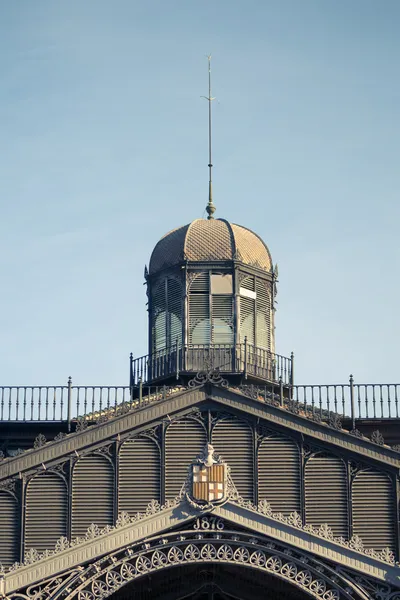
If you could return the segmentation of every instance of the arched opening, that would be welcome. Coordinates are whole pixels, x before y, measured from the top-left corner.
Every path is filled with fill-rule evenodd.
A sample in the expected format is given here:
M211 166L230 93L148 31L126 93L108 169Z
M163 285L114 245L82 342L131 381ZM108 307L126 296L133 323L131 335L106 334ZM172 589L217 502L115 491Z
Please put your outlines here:
M331 577L330 570L321 569L321 561L294 555L286 546L273 544L266 540L254 544L254 538L245 534L232 535L232 531L223 534L198 537L194 530L191 534L186 530L182 536L172 532L160 538L148 539L146 544L140 543L129 548L125 547L112 555L104 556L98 563L98 575L93 578L91 564L86 572L80 572L69 586L75 591L69 596L70 600L94 600L111 596L117 600L140 599L164 600L203 599L225 600L286 599L302 600L310 596L326 600L355 600L343 589L348 585L341 575L335 574L335 582Z
M128 600L132 598L143 600L254 600L261 598L266 600L302 600L309 598L308 594L290 584L269 574L227 564L207 564L190 565L157 572L148 575L123 587L119 591L112 595L112 600Z

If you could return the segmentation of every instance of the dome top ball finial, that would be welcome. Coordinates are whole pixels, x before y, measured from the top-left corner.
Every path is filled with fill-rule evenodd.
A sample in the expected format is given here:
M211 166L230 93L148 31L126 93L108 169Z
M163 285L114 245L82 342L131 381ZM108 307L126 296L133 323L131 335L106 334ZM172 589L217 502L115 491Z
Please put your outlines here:
M206 211L208 215L207 219L209 220L214 219L214 216L213 216L216 209L215 205L213 204L212 195L211 180L210 182L209 195L209 199L208 203L206 207Z

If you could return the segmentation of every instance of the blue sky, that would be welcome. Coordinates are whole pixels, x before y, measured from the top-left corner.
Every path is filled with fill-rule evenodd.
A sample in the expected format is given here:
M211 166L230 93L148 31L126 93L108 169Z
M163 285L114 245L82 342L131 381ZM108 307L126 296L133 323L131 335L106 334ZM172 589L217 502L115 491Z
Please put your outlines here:
M214 198L218 215L253 229L268 243L280 274L277 320L277 351L285 355L295 352L298 383L344 383L352 371L357 382L394 382L399 380L399 228L400 80L398 75L400 4L397 0L218 0L201 2L166 0L68 0L21 0L0 3L0 286L0 384L63 384L70 374L75 384L127 384L129 351L138 356L147 352L147 329L143 269L157 240L168 230L204 215L207 193L207 103L199 97L207 93L207 53L213 54L214 130Z

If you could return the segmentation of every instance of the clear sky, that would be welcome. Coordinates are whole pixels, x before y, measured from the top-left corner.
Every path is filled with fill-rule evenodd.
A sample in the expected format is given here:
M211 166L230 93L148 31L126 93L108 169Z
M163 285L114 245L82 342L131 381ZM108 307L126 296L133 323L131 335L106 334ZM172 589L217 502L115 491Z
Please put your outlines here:
M74 384L128 384L129 351L138 356L147 352L147 319L143 269L157 240L168 230L204 215L207 198L207 103L199 97L207 93L207 53L213 54L214 132L214 198L218 215L255 230L267 243L279 268L277 352L287 355L295 351L297 383L344 383L352 371L356 382L399 382L399 283L400 93L400 2L396 0L140 0L3 0L0 4L0 345L0 384L63 384L71 374Z

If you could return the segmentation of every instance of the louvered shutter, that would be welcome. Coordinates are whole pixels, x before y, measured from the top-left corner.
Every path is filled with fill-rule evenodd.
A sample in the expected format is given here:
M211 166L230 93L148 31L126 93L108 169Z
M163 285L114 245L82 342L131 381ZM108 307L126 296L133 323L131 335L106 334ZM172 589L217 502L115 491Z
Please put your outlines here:
M182 311L183 307L182 300L182 287L178 280L170 279L167 282L167 295L168 317L168 346L174 348L177 342L180 346L182 343Z
M259 500L265 499L269 502L274 512L281 512L286 515L295 511L300 512L301 508L300 493L300 456L297 444L292 439L272 436L263 439L258 449L258 496Z
M255 300L251 298L244 297L240 297L240 337L241 343L244 343L246 337L248 345L254 345L255 341Z
M167 313L165 293L165 281L161 281L154 289L152 299L152 345L153 351L161 350L166 348L167 338Z
M191 284L189 292L189 344L198 345L210 344L211 340L210 311L210 294L209 272L198 274L194 279Z
M211 340L210 317L209 296L197 294L197 295L190 296L189 305L189 343L193 345L209 345Z
M73 469L72 492L72 537L83 536L88 528L92 523L98 525L101 529L107 525L113 525L114 519L113 511L114 491L114 472L112 464L106 457L99 455L91 455L80 458Z
M358 535L362 538L365 547L380 550L386 547L395 550L395 530L396 518L394 504L394 494L393 485L387 474L372 470L365 470L358 473L355 478L352 485L353 534Z
M270 349L270 304L268 291L266 282L258 279L256 282L256 291L257 295L256 302L256 344L258 348L266 349Z
M5 567L10 567L14 562L18 562L20 559L19 549L20 551L20 517L19 504L14 495L6 491L0 491L0 563Z
M60 476L54 473L44 473L34 477L29 481L26 491L25 536L25 552L30 549L33 548L40 552L53 549L58 539L67 535L68 503L68 491L66 481Z
M215 426L212 433L212 443L217 454L221 455L231 468L231 475L239 493L243 498L253 500L254 493L253 486L253 436L252 431L247 423L239 420L229 419L221 419Z
M195 275L190 285L190 293L193 294L199 293L203 294L204 293L209 294L210 290L210 276L209 272L203 272Z
M212 295L212 340L213 344L233 344L233 299L232 295Z
M348 537L347 478L346 467L343 461L337 457L318 455L310 458L307 462L305 468L305 495L306 523L318 526L327 523L332 530L335 536Z
M165 495L166 499L173 499L178 495L186 479L190 465L197 456L201 454L207 442L206 432L202 424L195 420L189 419L172 422L167 428L165 438Z
M119 457L119 512L125 511L132 515L138 512L144 511L151 500L155 500L160 501L160 454L158 446L153 440L143 437L140 437L124 442L121 447Z
M255 292L255 280L253 276L248 276L243 279L242 280L239 287L252 292Z

